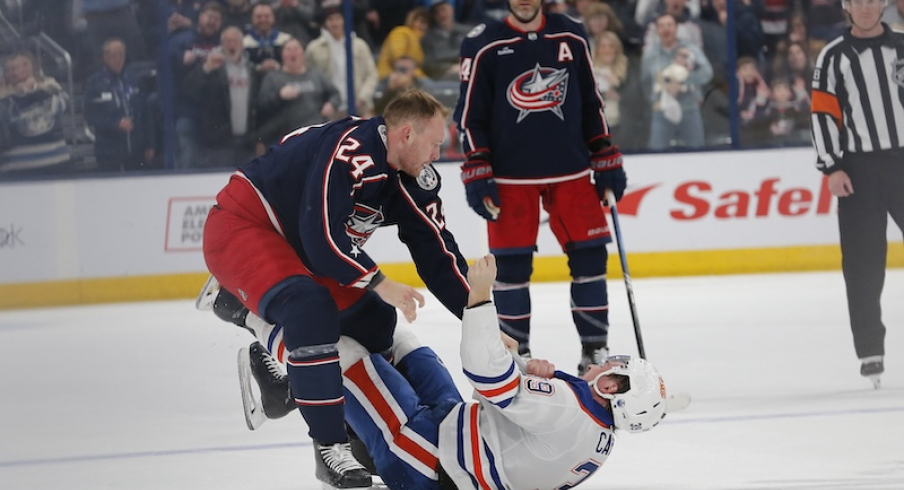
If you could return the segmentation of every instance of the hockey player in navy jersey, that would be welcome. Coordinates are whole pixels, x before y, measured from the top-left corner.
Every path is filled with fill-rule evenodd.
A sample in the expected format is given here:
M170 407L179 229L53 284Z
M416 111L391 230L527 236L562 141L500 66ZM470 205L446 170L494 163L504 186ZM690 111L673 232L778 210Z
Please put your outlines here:
M438 175L429 164L438 158L448 112L433 96L417 90L402 94L386 108L382 117L366 120L347 118L333 123L303 128L288 134L266 154L239 169L220 193L205 225L204 254L208 269L226 290L235 292L243 306L280 330L284 344L269 346L287 357L290 389L314 439L318 479L340 488L370 487L372 480L368 472L352 457L344 424L344 399L336 344L341 334L355 338L369 353L389 350L398 307L410 322L425 299L416 289L387 278L362 247L377 227L397 223L400 239L407 245L426 285L451 310L460 314L467 295L466 265L450 233L444 228L441 204L420 202L439 185Z
M610 139L603 102L594 79L585 30L580 22L561 14L542 14L540 0L508 0L509 14L504 21L477 25L461 44L461 91L454 118L458 122L466 159L461 171L470 207L488 221L489 249L498 259L499 275L494 291L501 329L518 340L520 353L529 358L531 308L529 286L542 206L549 214L549 225L568 258L571 278L571 311L583 346L579 372L592 363L600 363L608 354L607 244L611 239L601 204L607 188L620 200L627 184L622 164L622 155Z
M620 356L607 359L602 365L590 364L581 379L556 370L549 361L530 359L522 371L518 368L515 356L501 341L491 290L496 273L495 259L491 254L472 264L468 274L471 290L463 318L460 352L464 373L475 391L475 400L464 402L445 366L430 347L422 346L410 331L401 326L396 330L391 362L345 336L338 341L347 398L346 419L367 447L382 480L393 490L479 489L483 490L572 488L589 478L603 465L615 446L617 430L641 433L657 425L664 415L666 398L665 385L657 370L643 359Z

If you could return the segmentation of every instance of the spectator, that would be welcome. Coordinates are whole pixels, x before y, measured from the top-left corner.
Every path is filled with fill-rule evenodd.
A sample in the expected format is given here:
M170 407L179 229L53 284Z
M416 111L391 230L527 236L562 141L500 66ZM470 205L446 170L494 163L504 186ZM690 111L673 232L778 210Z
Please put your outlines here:
M175 167L184 169L199 165L203 161L198 124L200 109L197 94L186 85L186 78L193 68L204 63L209 53L219 45L222 17L220 4L214 1L206 2L200 13L197 29L181 30L170 39L170 53L173 69L174 89L173 102L176 137L176 154Z
M566 0L544 0L544 7L543 11L547 14L552 13L564 14L568 14L569 8Z
M393 29L386 38L382 46L377 63L378 74L381 79L385 78L392 72L395 60L402 57L408 57L414 60L417 66L416 71L417 76L422 77L426 76L422 70L424 59L424 52L421 44L421 40L426 32L428 27L429 18L426 10L420 6L411 10L408 14L404 25L399 26Z
M582 19L586 27L591 54L595 54L595 50L602 33L609 31L621 37L623 32L622 23L610 6L604 3L598 2L594 2L585 7Z
M95 137L94 146L94 157L101 171L135 170L149 166L155 158L155 148L156 136L150 112L147 107L147 94L141 93L139 80L134 72L125 69L126 47L122 39L112 38L103 43L103 68L88 79L85 84L84 103L85 119L93 128Z
M32 54L23 50L10 55L3 63L4 86L0 87L0 127L8 136L7 147L0 156L0 173L16 171L21 172L35 172L58 171L70 160L69 149L64 139L62 117L68 106L68 97L54 78L41 76Z
M106 40L114 37L122 40L130 47L131 61L146 60L146 55L141 30L136 19L135 14L131 0L82 0L82 11L87 24L87 32L92 51L92 60L102 59L103 44Z
M904 0L897 0L894 2L889 4L885 9L882 16L881 21L889 25L893 30L904 31Z
M415 0L377 0L372 2L372 9L368 11L367 16L368 21L372 29L372 40L375 44L371 46L381 46L392 29L404 24L408 14L416 5Z
M377 89L378 96L375 102L375 111L377 115L382 114L383 110L395 97L411 88L423 88L426 84L426 78L417 76L416 71L416 64L411 58L403 57L395 60L394 70L385 78L380 83Z
M787 48L778 55L773 72L773 79L782 78L788 80L796 101L805 101L808 111L810 103L810 84L812 80L813 65L808 55L806 48L799 42L792 42L787 44Z
M318 4L322 3L318 0L280 0L277 2L272 2L275 8L276 24L277 29L302 42L303 45L307 45L318 34L319 28L316 23ZM326 0L325 3L339 0Z
M255 107L261 74L255 70L242 46L243 34L235 25L222 30L220 45L209 53L204 63L194 68L188 76L188 87L198 95L199 103L200 140L204 148L204 164L209 167L224 166L237 166L245 163L254 156L255 142L251 140L255 127Z
M770 96L769 87L761 75L755 59L748 57L743 57L737 60L738 102L739 115L742 126L747 126L755 122L763 113Z
M788 80L782 78L771 81L769 100L763 112L763 125L767 128L766 134L770 143L806 143L810 141L809 120L810 115L808 102L797 98Z
M664 0L664 8L663 12L670 14L675 18L676 24L676 35L678 40L686 44L692 44L701 49L704 47L701 29L698 22L699 16L699 8L696 15L692 15L690 10L687 6L689 0ZM644 45L645 49L654 45L660 42L657 27L655 23L649 23L647 27L644 39Z
M660 43L645 47L642 60L642 83L652 105L652 112L649 145L650 149L661 150L673 146L702 147L705 141L703 123L700 109L705 85L712 80L712 67L704 54L697 46L677 40L677 21L671 13L660 14L655 23Z
M224 0L224 6L222 14L222 24L223 28L235 26L240 29L243 34L251 31L253 27L252 22L252 5L251 0Z
M703 50L713 67L715 85L720 88L727 87L727 81L730 75L728 71L727 8L727 0L712 0L702 11L700 24L703 38ZM759 20L752 10L745 5L743 0L734 0L734 9L736 40L736 57L751 57L758 60L762 58L765 39Z
M465 0L462 6L458 17L463 24L470 25L475 25L491 21L502 21L508 14L508 0Z
M608 31L601 33L597 43L592 61L593 69L599 91L603 96L605 103L605 113L609 124L610 134L614 135L614 139L618 140L618 130L620 123L620 104L621 96L619 92L620 86L626 81L628 74L628 59L624 53L623 46L619 38L614 32Z
M168 0L163 6L167 13L167 31L172 35L180 31L193 29L198 23L201 11L205 4L205 0Z
M778 49L780 52L784 47L782 44L789 42L798 42L806 47L809 59L816 60L823 47L827 44L826 40L812 38L809 34L808 23L806 16L801 12L794 13L789 22L789 30L787 38L784 43L780 42Z
M586 19L587 8L591 5L602 2L600 0L570 0L570 5L568 15L574 18L579 19Z
M252 19L253 29L245 35L243 42L244 48L248 53L250 59L258 71L271 71L279 69L279 59L281 59L281 51L285 43L292 38L288 34L275 29L275 13L273 7L268 2L261 2L254 6L252 12Z
M347 62L345 41L345 20L340 6L323 9L323 29L320 36L308 45L306 51L307 64L320 70L331 80L340 93L341 101L338 108L340 112L349 113L347 105ZM374 116L374 94L379 81L372 51L367 44L353 33L352 46L354 81L355 109L354 114L368 118Z
M459 59L461 43L471 28L455 22L455 14L453 6L446 0L438 0L430 8L429 12L431 20L431 24L421 41L425 56L424 71L432 80L459 80Z
M831 41L845 33L848 25L848 16L842 6L842 2L835 0L803 0L802 2L807 21L807 26L810 37L825 42Z
M664 0L637 0L635 11L635 19L638 25L643 26L647 26L656 20L661 13L667 12L674 13L670 11ZM690 0L685 3L688 10L689 17L693 19L699 19L701 12L701 0Z
M764 36L764 44L767 52L770 56L774 54L776 50L778 42L786 38L790 27L790 21L795 5L795 0L765 0L763 7L763 11L759 16L760 26Z
M258 102L258 109L261 114L261 125L256 149L258 155L262 155L268 146L287 133L295 129L324 122L332 118L341 102L339 91L325 74L317 68L306 66L304 48L298 40L291 39L284 44L282 51L282 69L266 73L262 82Z

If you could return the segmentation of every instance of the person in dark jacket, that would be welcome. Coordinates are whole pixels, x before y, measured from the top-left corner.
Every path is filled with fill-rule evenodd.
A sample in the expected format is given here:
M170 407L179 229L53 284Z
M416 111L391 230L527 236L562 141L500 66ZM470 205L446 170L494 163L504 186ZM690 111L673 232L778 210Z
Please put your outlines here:
M126 47L124 42L117 38L110 38L103 43L103 68L94 74L86 81L85 98L85 118L92 127L95 135L95 158L100 170L108 171L135 170L149 165L155 156L154 144L155 140L154 127L149 118L146 94L141 93L139 80L135 73L125 68Z
M200 139L204 150L204 165L212 167L219 166L235 166L245 163L254 156L254 142L251 137L255 127L255 103L260 84L261 73L255 70L242 45L243 33L236 27L228 27L222 31L220 46L211 51L204 63L194 68L187 78L188 89L197 95L199 102Z

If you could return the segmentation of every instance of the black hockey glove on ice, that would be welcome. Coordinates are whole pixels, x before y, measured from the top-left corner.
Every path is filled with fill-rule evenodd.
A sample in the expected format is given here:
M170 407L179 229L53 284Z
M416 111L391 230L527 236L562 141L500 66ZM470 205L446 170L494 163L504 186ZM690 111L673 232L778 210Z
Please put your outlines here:
M474 211L485 219L491 221L497 221L500 210L500 200L489 157L489 152L485 150L477 150L468 154L467 159L461 167L461 177L465 187L468 204Z
M605 137L593 139L588 145L591 152L590 162L594 175L594 180L599 198L606 202L606 189L611 189L617 201L621 199L626 188L627 178L623 166L623 158L622 154L616 145L612 145L609 139Z

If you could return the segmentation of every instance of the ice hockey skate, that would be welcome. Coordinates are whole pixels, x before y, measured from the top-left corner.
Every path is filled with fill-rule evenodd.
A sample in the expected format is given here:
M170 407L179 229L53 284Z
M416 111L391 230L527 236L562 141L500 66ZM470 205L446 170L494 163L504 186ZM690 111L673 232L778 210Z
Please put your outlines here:
M609 354L607 346L603 344L585 344L582 349L581 359L577 369L578 376L582 376L591 364L600 365L604 364Z
M871 357L862 358L861 361L862 362L860 372L861 375L870 379L875 389L879 389L881 384L880 379L881 374L884 372L884 361L882 356L869 356Z
M290 390L288 378L283 372L278 363L259 342L255 342L239 350L237 361L241 392L246 424L250 430L256 430L268 419L281 418L294 410L295 404Z
M220 289L219 283L214 276L210 275L204 285L195 303L196 309L203 311L211 311L216 297Z
M315 475L323 484L323 489L362 488L372 488L373 479L366 469L353 455L351 446L348 442L326 445L314 440L315 465L316 465Z

